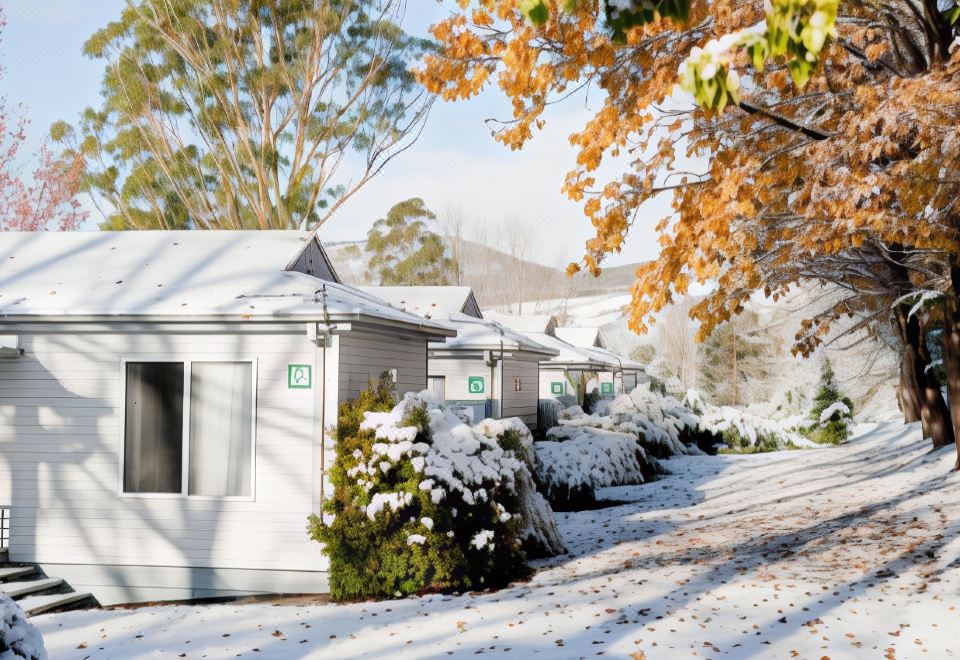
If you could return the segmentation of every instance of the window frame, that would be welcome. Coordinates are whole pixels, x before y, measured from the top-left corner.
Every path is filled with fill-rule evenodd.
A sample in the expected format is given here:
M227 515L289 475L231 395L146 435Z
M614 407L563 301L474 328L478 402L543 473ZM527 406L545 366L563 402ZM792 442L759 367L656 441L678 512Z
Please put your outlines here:
M177 353L173 354L158 354L121 356L119 368L120 378L120 389L118 407L119 444L118 493L121 498L194 500L201 501L228 501L251 502L256 500L256 466L258 391L258 359L252 356L242 356L226 358L221 355L187 354ZM246 363L251 365L251 427L250 494L237 496L223 495L189 495L192 364L196 363ZM182 438L181 493L147 493L125 492L124 487L124 468L125 464L127 363L182 363L184 368Z
M443 380L443 401L440 403L445 404L447 400L446 375L434 376L428 375L427 380L428 390L432 393L434 393L432 381L439 380Z

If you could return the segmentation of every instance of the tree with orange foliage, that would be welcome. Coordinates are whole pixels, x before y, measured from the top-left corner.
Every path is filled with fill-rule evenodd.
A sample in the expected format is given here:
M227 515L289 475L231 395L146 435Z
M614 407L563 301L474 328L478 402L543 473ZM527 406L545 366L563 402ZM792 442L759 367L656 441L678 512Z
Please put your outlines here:
M467 98L493 83L511 100L513 116L495 136L510 148L521 148L544 122L546 108L585 84L604 91L601 107L570 140L577 151L576 163L563 181L563 191L582 206L596 230L579 265L597 274L606 256L621 250L644 202L659 194L672 194L674 214L658 223L661 255L638 270L629 325L640 332L694 282L714 284L713 292L691 310L704 335L739 311L758 290L775 299L806 279L819 279L849 290L865 286L870 293L826 312L801 328L798 349L806 352L820 342L838 316L854 313L875 323L894 324L904 346L906 394L916 398L928 433L937 445L960 439L960 354L960 317L952 275L959 254L956 198L960 169L955 126L960 107L960 61L950 53L958 10L941 11L934 0L894 0L884 3L819 0L773 0L769 4L728 0L604 0L460 0L460 10L432 28L441 48L426 59L419 79L447 100ZM947 320L946 362L954 420L945 422L946 405L925 379L926 327L939 316ZM634 155L629 168L608 180L600 179L601 162L625 154ZM680 88L693 96L697 105L677 108ZM698 173L687 172L689 158L704 165ZM919 299L940 310L913 310Z

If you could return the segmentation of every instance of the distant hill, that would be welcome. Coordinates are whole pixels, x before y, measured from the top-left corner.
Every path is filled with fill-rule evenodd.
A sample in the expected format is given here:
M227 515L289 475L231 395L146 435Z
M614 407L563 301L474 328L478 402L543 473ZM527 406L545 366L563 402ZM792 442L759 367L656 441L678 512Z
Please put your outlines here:
M492 308L518 303L519 281L523 281L523 297L529 301L561 296L563 287L568 285L566 276L561 269L543 265L529 260L519 260L501 250L464 239L459 245L461 270L459 282L454 283L472 287L481 307ZM379 283L368 271L369 256L365 249L365 241L325 242L325 247L339 274L345 283L357 285L375 285Z
M613 347L626 353L643 340L627 329L625 308L630 300L630 288L634 280L637 263L604 269L597 279L584 272L570 279L561 268L548 266L528 260L521 261L501 250L464 239L459 245L461 266L460 281L452 283L471 286L482 309L496 309L515 313L556 315L561 325L601 327ZM324 244L340 276L345 283L357 285L377 285L377 281L368 271L369 256L365 249L365 241L341 241ZM524 281L521 305L519 280Z
M579 290L592 293L607 292L620 292L629 291L636 278L636 273L639 263L624 265L604 268L599 276L595 278L587 275L583 278L583 282L578 286Z

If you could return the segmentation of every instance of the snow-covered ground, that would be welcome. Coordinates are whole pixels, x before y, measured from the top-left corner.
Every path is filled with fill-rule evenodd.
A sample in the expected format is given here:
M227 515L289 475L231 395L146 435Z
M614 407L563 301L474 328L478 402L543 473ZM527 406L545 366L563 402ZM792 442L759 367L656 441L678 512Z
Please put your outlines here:
M304 658L498 656L506 657L775 658L940 658L960 656L956 626L960 608L960 475L951 472L952 449L930 454L916 426L860 427L856 440L841 447L743 456L685 457L664 461L674 475L645 485L605 489L605 496L630 504L557 516L571 555L544 564L531 582L492 594L430 597L347 605L266 605L169 606L126 610L75 612L34 617L52 658Z

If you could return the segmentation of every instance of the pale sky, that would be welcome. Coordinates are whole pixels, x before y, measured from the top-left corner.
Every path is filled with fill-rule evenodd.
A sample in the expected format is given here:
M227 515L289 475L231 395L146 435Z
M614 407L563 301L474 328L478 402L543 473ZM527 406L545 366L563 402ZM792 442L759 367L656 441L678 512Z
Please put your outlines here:
M523 151L513 152L494 141L484 119L509 117L509 103L495 88L468 102L448 103L437 101L419 143L390 163L377 179L362 188L321 230L321 239L331 241L363 239L369 226L395 203L410 197L422 197L437 214L450 207L461 207L469 224L498 223L508 216L533 225L543 241L536 260L555 266L564 258L579 258L584 241L592 235L592 228L577 204L568 201L560 191L564 175L575 161L567 136L582 125L589 112L584 99L566 102L550 109L546 127ZM8 21L0 45L0 65L6 68L0 91L9 103L23 103L32 122L29 132L31 150L36 150L54 121L61 119L74 123L83 107L98 104L102 65L81 55L82 44L94 31L118 17L125 0L0 0ZM664 196L644 208L624 253L611 258L609 265L635 262L655 256L657 249L653 227L669 210L669 198ZM445 9L433 0L410 0L405 28L424 35L428 26L444 15ZM94 227L98 217L93 213L89 224Z

